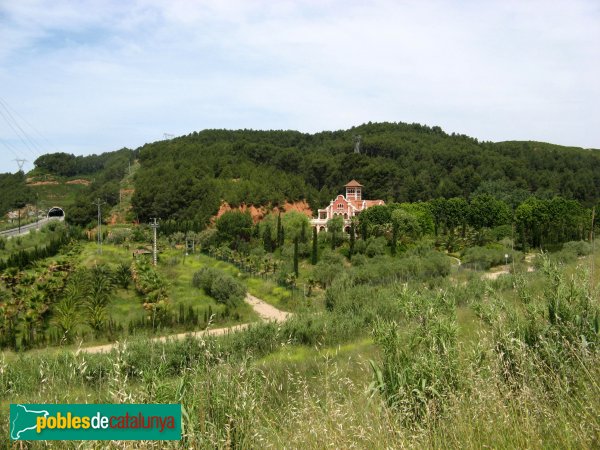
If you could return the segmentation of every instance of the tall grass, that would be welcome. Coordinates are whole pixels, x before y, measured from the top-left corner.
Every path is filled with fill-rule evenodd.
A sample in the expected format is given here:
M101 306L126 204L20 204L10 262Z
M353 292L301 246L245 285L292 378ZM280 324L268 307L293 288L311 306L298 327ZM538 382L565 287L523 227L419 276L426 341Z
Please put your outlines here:
M549 261L539 282L542 289L532 289L533 276L509 277L515 285L479 282L430 288L420 285L371 286L354 283L349 277L335 281L328 293L331 310L318 315L300 314L284 324L264 324L221 338L191 339L163 344L134 340L105 356L59 352L55 354L7 354L0 359L0 394L5 407L8 402L180 402L183 407L183 438L181 442L33 443L31 448L415 448L597 448L600 441L600 355L598 349L598 290L587 282L586 273L570 278ZM478 341L468 346L461 340L461 326L456 317L456 307L478 309ZM367 338L374 329L375 348L347 353L335 348L360 336ZM302 347L304 357L292 360L270 357L290 345ZM0 425L7 434L8 418L5 412L0 418Z

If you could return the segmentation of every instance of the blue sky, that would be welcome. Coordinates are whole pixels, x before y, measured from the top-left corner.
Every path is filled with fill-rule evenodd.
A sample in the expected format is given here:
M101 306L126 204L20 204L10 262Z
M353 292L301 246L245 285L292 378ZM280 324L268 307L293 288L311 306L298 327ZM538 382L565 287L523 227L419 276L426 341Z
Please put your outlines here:
M541 1L283 1L235 0L218 2L194 0L84 1L0 0L0 172L16 170L15 157L32 161L42 153L61 151L78 154L98 153L158 140L166 133L178 135L209 128L295 129L308 132L346 128L370 121L420 122L486 140L538 140L600 149L600 4L597 0ZM22 138L12 116L28 137Z

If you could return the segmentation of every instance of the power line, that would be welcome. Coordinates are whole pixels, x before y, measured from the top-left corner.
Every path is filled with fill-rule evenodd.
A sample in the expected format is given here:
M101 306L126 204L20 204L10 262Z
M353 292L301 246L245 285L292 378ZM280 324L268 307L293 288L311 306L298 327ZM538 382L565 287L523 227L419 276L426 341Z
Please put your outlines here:
M23 149L27 150L27 151L31 157L32 154L35 158L36 154L35 151L25 137L25 135L20 132L17 128L18 124L12 122L6 115L4 111L0 108L0 114L8 125L19 139L23 145ZM4 106L1 103L0 106Z
M59 152L58 148L53 144L35 127L24 117L20 113L10 106L8 102L0 97L0 103L4 103L5 107L11 110L16 115L28 126L44 141L47 143L50 148L56 152ZM40 155L47 152L44 149L38 146L41 150Z
M20 155L16 152L16 148L11 144L8 142L3 140L2 143L14 156L18 158L19 156Z

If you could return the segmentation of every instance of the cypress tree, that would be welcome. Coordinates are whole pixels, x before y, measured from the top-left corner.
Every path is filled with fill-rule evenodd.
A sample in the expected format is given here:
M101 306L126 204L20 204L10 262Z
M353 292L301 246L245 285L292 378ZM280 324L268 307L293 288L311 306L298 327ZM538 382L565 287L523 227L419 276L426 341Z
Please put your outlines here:
M312 265L316 265L318 260L318 245L317 232L317 228L313 226L313 239L312 246L311 263Z
M355 242L355 228L353 222L350 227L350 231L349 250L349 259L351 259L353 255Z
M300 240L302 243L306 243L307 239L306 232L306 221L303 221L302 224L300 236Z
M254 227L253 226L252 236L255 238L259 238L260 236L260 230L259 223L256 223Z
M282 245L282 240L283 242L282 235L283 231L282 230L281 217L281 213L279 213L277 218L276 231L276 244L281 247Z
M368 240L367 239L367 225L366 221L363 221L361 224L361 236L364 241Z
M294 252L293 256L294 272L297 278L299 275L299 270L298 251L298 237L294 237Z
M392 256L396 256L397 239L398 229L397 225L393 225L392 233L391 250L391 254Z
M263 246L266 252L273 252L274 248L273 242L271 234L271 228L269 224L267 224L264 231L263 236Z

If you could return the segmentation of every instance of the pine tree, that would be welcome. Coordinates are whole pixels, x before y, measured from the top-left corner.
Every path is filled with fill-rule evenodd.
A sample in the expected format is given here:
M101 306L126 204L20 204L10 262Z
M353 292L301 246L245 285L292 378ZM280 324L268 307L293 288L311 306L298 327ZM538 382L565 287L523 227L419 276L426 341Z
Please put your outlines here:
M312 265L316 265L318 261L318 245L317 232L317 228L313 226L313 239L312 246L311 263Z

